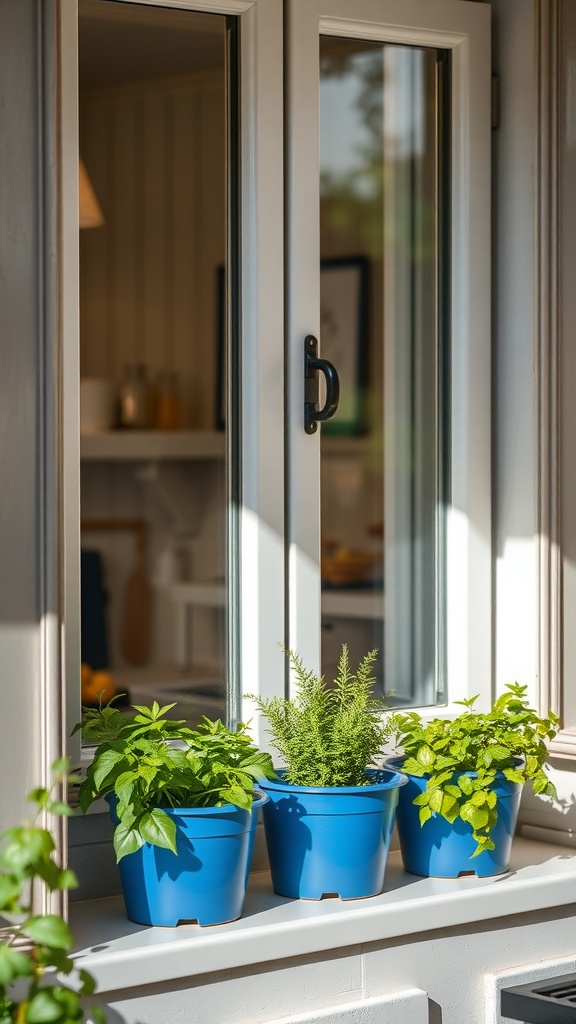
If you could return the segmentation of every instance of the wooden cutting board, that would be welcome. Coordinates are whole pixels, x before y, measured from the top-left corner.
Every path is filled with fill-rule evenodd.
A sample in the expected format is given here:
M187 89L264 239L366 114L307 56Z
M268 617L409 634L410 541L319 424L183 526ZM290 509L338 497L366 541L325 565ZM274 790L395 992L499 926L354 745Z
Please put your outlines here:
M152 591L145 572L145 533L143 529L137 536L136 562L126 582L121 628L120 644L123 657L128 663L136 666L145 664L149 660L152 613Z

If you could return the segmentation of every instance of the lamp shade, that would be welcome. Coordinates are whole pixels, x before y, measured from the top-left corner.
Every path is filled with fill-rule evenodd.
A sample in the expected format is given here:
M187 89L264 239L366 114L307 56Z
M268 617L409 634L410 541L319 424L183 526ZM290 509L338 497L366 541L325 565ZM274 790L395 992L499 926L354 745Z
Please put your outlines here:
M81 157L79 163L79 224L80 228L89 228L101 226L104 222L102 211Z

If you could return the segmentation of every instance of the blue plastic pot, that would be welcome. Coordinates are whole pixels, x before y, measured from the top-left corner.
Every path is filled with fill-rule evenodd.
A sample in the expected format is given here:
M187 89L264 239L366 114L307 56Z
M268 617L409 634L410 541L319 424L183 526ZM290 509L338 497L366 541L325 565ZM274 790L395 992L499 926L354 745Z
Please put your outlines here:
M378 893L382 890L399 789L407 782L407 778L389 769L367 773L375 780L373 784L357 787L305 787L292 785L283 779L284 773L279 771L280 780L258 783L270 798L263 811L266 837L274 891L282 896L320 900L325 895L337 895L344 899L367 897Z
M196 921L199 925L213 925L235 920L241 916L252 852L259 808L269 801L266 794L257 792L250 812L228 804L221 807L164 809L175 822L177 854L148 843L119 862L119 869L127 915L130 920L144 925L175 926L180 923ZM110 795L111 815L116 824L115 797Z
M472 826L458 818L451 824L440 815L434 813L421 827L419 819L419 808L413 804L413 799L426 789L427 776L419 777L406 773L408 781L400 796L397 812L397 826L405 869L415 875L454 878L464 874L474 874L479 878L503 873L508 870L512 843L520 804L522 785L508 781L502 773L497 774L492 788L496 792L498 821L491 834L495 847L494 851L484 851L476 857L471 857L477 845L472 836ZM393 770L403 771L404 757L387 759L386 765ZM454 780L464 773L475 778L475 772L455 773Z

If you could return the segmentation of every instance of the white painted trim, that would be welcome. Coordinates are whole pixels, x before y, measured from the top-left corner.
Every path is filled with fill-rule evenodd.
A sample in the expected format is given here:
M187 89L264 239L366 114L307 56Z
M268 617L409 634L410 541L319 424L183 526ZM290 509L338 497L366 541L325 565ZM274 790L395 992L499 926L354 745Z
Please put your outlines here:
M576 856L570 856L568 849L518 838L514 841L510 873L480 880L472 877L456 880L418 878L404 873L399 851L390 855L386 873L386 892L363 900L289 900L273 895L268 872L252 873L242 919L210 929L186 924L173 929L143 928L126 920L122 898L89 901L71 905L72 927L78 946L78 963L92 972L97 980L99 994L228 970L249 965L269 963L291 957L306 956L326 950L361 945L483 921L489 921L571 903L574 899L576 876Z
M283 215L283 151L281 146L283 115L283 71L281 59L283 34L282 7L274 0L261 0L241 17L241 258L241 325L242 347L241 382L241 447L242 503L240 531L240 593L241 680L244 691L271 697L284 692L284 658L279 645L284 638L285 581L284 576L284 406ZM250 700L241 701L241 718L251 721L256 740L265 749L269 741L263 722Z
M385 1020L387 1024L429 1024L429 1005L427 993L419 989L414 988L407 990L332 1006L328 1008L280 1018L271 1019L263 1024L381 1024Z
M59 198L61 243L59 288L61 305L61 389L60 406L61 430L60 469L62 480L63 646L62 673L66 683L66 718L64 724L68 751L76 764L80 758L80 734L70 738L70 732L81 716L80 680L80 436L79 403L80 360L79 343L79 228L78 205L78 81L77 0L59 0L59 93L60 111Z
M304 339L309 334L320 337L320 208L319 185L319 45L318 0L287 0L287 37L286 44L287 80L286 113L288 125L286 163L286 254L287 280L286 291L287 473L288 614L287 647L298 652L306 667L319 673L321 642L321 598L319 563L320 541L320 428L313 436L304 432Z
M538 616L537 655L539 703L542 714L551 709L560 717L563 728L549 746L550 752L576 758L576 730L564 728L563 622L563 564L561 511L562 503L562 471L568 467L561 460L561 360L560 291L563 269L561 265L560 198L560 71L561 5L550 0L535 0L536 58L536 99L535 208L536 230L534 262L535 320L535 347L537 418L536 503Z

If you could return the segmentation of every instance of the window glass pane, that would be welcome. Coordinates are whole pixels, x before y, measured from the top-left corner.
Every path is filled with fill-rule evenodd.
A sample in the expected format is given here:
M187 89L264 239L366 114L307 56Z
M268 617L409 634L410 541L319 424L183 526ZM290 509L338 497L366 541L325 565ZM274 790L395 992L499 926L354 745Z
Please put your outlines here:
M100 688L126 693L129 704L178 703L172 714L196 724L204 713L213 718L226 716L227 604L226 536L227 532L225 345L226 323L227 178L226 17L99 0L79 0L80 153L91 190L82 191L80 212L82 620L83 702L94 701Z
M400 705L433 704L444 700L444 511L448 487L447 445L449 429L446 395L449 337L444 290L449 278L447 239L445 231L449 139L444 109L448 101L448 56L435 50L325 37L321 39L320 117L321 129L321 355L335 363L341 379L341 402L336 416L322 427L322 588L323 669L331 674L343 641L348 642L355 660L367 649L379 648L378 687Z

